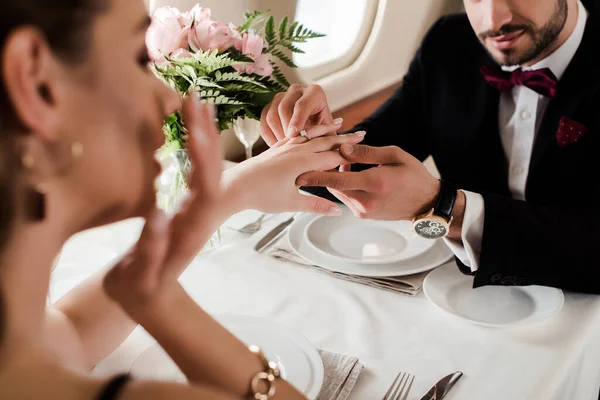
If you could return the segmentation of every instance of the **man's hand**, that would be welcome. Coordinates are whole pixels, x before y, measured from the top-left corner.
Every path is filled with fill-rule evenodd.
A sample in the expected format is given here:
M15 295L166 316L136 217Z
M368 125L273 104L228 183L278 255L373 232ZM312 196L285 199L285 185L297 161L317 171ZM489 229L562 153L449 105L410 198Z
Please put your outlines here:
M340 172L336 171L320 172L309 172L299 177L298 184L302 186L324 186L350 209L356 217L383 220L410 220L434 207L440 188L440 182L429 173L421 162L396 146L382 147L373 147L362 145L343 145L340 150L343 157L351 163L374 164L379 166L359 172ZM460 228L464 211L464 197L460 191L452 225L451 238L460 240Z
M334 121L328 105L325 93L321 87L317 85L311 85L306 87L296 84L292 84L286 93L277 94L272 102L264 108L261 117L261 125L262 137L269 146L273 146L279 141L287 137L290 138L297 136L303 130L317 125L334 123ZM341 126L341 121L337 121L337 125ZM328 132L329 136L337 133Z

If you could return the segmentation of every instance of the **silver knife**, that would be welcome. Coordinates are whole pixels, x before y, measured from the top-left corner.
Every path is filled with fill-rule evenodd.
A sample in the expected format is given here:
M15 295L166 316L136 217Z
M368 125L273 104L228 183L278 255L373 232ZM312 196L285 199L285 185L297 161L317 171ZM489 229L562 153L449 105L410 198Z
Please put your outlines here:
M255 246L254 249L259 252L265 247L274 241L279 238L279 237L290 224L294 221L295 215L290 218L277 226L263 237Z
M462 372L458 371L448 375L443 378L434 385L420 400L440 400L446 396L446 395L463 374Z

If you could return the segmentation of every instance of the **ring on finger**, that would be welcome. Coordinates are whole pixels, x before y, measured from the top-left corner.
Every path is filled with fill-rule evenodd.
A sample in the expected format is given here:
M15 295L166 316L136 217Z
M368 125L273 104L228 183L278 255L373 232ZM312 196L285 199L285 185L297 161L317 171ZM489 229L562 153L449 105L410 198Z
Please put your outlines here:
M309 141L309 139L303 136L297 136L286 142L289 144L303 144Z
M306 130L302 130L299 134L301 136L307 139L308 140L312 139L308 136L308 135Z

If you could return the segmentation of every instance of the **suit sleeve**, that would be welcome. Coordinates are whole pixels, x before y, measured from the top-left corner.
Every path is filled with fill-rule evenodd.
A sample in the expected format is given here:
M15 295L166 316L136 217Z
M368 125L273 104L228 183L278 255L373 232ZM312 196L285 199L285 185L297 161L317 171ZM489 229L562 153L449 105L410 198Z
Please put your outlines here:
M595 207L572 208L550 207L536 207L525 202L493 194L483 194L485 205L485 219L478 271L472 271L457 259L460 268L463 273L474 275L474 287L489 285L517 286L536 285L549 286L577 292L600 294L600 286L595 279L598 267L596 259L600 242L600 232L597 228L600 220Z

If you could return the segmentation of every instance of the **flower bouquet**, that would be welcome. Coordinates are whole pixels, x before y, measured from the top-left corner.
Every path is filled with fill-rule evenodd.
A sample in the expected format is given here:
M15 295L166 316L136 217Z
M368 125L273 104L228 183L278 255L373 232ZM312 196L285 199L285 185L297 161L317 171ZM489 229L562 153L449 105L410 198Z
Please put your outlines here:
M304 53L297 45L325 35L314 32L297 22L291 22L286 16L277 25L274 17L267 12L256 11L245 14L245 21L240 27L212 20L210 10L196 5L190 12L182 12L172 7L163 7L156 10L147 38L154 73L167 84L184 96L193 91L198 92L204 100L217 105L217 119L221 130L233 128L237 118L248 118L259 120L263 108L272 101L275 94L287 90L290 84L276 62L280 62L292 68L296 67L289 53ZM174 113L165 122L166 144L172 150L185 148L186 133L179 113Z
M276 94L287 90L290 85L280 67L280 63L296 69L291 53L305 53L297 46L311 39L325 36L285 17L278 24L269 12L257 11L246 13L244 22L240 27L214 20L209 9L196 5L190 12L182 12L172 7L163 7L156 10L153 16L153 22L147 34L147 43L151 61L151 68L154 74L184 97L196 91L204 101L216 104L218 127L222 130L234 128L237 121L259 120L264 107L271 102ZM159 180L159 206L168 210L172 209L177 200L187 189L186 184L190 166L186 151L187 132L180 113L176 112L166 119L164 127L166 142L160 153L165 171Z

